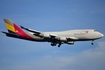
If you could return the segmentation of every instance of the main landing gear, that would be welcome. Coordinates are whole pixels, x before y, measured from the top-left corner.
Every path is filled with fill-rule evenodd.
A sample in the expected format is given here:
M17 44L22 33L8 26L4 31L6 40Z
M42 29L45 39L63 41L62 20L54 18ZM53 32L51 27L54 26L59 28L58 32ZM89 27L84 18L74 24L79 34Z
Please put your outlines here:
M51 43L51 46L56 46L56 43Z
M59 43L58 46L59 48L61 45L61 43Z
M58 44L56 43L51 43L51 46L56 46ZM61 45L61 43L59 43L58 46L59 48Z

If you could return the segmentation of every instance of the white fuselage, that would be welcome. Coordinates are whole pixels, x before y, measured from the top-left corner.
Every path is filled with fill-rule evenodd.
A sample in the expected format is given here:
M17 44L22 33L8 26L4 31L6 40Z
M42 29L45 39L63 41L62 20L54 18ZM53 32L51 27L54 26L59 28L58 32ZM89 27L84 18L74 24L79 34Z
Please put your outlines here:
M47 35L52 34L58 37L64 37L69 38L74 37L72 38L77 38L76 41L80 41L81 39L81 41L88 40L93 40L98 39L104 36L103 35L103 34L93 29L83 29L81 30L70 30L57 32L42 32L42 34L46 35L44 36L49 36ZM33 35L35 39L41 40L44 39L37 36ZM32 32L32 34L33 34L33 33Z

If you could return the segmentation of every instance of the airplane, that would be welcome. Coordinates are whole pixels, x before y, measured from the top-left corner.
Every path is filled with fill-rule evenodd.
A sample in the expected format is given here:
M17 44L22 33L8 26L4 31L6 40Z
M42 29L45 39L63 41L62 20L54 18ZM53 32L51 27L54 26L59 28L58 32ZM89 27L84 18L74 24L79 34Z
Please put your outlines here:
M2 31L2 33L6 34L6 36L15 38L27 40L31 41L42 42L50 42L51 44L51 46L56 46L57 44L59 48L62 44L67 44L72 45L75 43L73 42L80 41L93 41L91 42L92 46L94 44L94 40L96 40L102 38L104 35L96 30L94 29L84 29L74 30L70 30L55 32L42 32L34 30L21 26L17 26L14 22L9 19L5 18L4 21L5 24L8 31L9 32L6 32Z

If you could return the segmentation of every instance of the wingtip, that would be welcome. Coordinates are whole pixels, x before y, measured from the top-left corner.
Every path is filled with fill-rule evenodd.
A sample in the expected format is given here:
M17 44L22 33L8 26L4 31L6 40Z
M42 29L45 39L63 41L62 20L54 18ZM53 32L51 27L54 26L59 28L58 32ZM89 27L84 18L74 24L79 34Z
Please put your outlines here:
M25 28L24 27L20 25L21 28Z

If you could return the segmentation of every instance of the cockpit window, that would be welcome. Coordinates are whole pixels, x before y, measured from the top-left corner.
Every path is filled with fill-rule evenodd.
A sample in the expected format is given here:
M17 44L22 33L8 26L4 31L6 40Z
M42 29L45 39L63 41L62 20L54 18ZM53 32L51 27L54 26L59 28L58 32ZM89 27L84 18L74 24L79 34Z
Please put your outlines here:
M95 33L97 30L94 30Z

